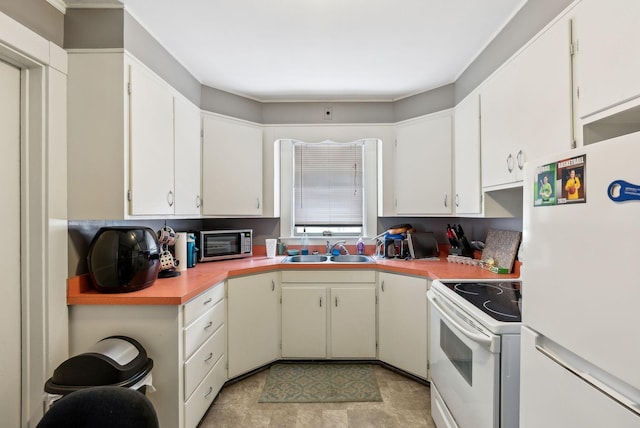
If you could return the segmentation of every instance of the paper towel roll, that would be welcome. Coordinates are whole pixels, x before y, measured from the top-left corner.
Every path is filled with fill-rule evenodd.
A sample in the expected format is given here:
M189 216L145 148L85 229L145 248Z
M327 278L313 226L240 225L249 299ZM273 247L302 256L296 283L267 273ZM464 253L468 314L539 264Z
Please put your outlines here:
M187 232L180 232L176 233L175 250L175 258L180 261L176 269L178 271L187 271Z

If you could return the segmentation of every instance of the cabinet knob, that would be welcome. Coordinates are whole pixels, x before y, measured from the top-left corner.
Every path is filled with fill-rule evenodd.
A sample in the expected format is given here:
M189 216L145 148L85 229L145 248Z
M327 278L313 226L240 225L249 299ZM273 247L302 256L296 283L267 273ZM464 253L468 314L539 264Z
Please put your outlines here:
M448 205L448 195L445 195L444 200L444 206L447 207Z
M260 198L257 198L257 209L260 209Z
M168 193L167 197L167 201L170 207L172 207L174 203L174 196L173 191L170 190Z
M211 320L204 328L204 330L206 330L212 327L213 323Z
M386 291L384 289L384 279L381 283L381 290L382 292Z
M204 359L204 362L207 363L212 359L213 355L212 353L209 353L208 357Z
M335 307L338 307L338 298L336 295L335 300Z
M456 194L455 199L455 203L456 207L459 207L459 194Z
M201 204L201 200L200 195L197 195L196 198L196 208L200 208Z

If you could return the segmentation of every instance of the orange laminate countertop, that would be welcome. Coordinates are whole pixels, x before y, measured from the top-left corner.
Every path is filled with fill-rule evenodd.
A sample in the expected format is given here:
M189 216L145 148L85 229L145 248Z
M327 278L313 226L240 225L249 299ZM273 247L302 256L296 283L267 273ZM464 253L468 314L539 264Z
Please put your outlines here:
M231 277L282 270L341 270L348 269L371 270L426 277L432 279L513 279L519 277L518 264L513 274L495 274L479 267L447 262L446 255L438 260L412 260L376 259L375 263L318 264L308 263L283 264L284 255L270 259L263 256L242 259L201 263L181 273L179 277L157 279L152 286L142 290L125 293L100 293L93 288L89 274L68 278L67 305L181 305L219 282Z

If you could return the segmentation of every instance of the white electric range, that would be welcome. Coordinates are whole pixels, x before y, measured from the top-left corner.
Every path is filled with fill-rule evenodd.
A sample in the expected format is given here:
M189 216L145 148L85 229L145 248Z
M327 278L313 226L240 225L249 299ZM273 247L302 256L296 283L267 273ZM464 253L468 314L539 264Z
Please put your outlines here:
M431 398L432 416L438 428L516 428L519 424L520 338L521 320L521 282L509 280L479 280L443 281L435 280L427 294L430 304L430 344Z

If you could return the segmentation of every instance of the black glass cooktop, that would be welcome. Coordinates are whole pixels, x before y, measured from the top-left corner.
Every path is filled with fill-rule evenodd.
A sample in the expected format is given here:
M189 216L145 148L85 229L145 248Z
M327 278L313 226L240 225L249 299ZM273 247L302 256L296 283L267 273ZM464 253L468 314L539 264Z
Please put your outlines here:
M469 302L496 320L504 322L521 322L521 284L518 282L443 282L444 285Z

